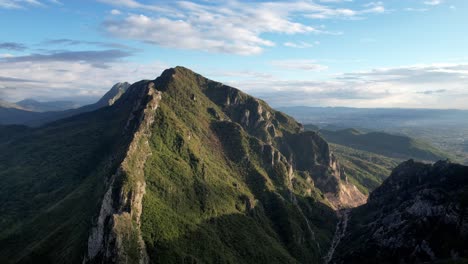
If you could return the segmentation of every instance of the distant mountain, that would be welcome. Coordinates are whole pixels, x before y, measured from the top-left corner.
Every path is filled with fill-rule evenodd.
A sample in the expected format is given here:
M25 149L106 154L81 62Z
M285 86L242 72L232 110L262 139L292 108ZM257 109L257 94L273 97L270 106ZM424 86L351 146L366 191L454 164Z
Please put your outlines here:
M110 106L114 104L127 90L131 85L130 83L126 82L118 82L120 83L116 83L100 100L94 105L100 106L98 107Z
M58 111L62 111L64 110L76 108L80 106L78 103L70 101L58 101L40 102L36 100L32 99L27 99L14 103L26 110L37 112Z
M321 129L314 125L305 125L305 129L319 132L327 141L331 143L331 149L338 158L349 180L359 188L364 193L368 193L378 187L387 178L390 173L398 164L407 159L414 159L432 161L449 158L453 159L451 155L436 148L425 142L401 135L394 135L383 132L363 132L356 129L330 130Z
M205 78L183 67L165 70L156 80L136 82L110 106L55 121L36 128L5 126L0 138L0 263L75 263L317 263L323 260L331 243L337 219L334 209L351 207L364 203L367 198L353 184L346 181L346 176L326 141L315 132L303 131L303 126L290 117L269 107L265 102L245 94L239 90Z
M327 125L332 125L343 129L351 127L358 128L366 128L374 130L384 130L396 127L419 126L458 126L462 124L468 125L468 110L444 109L415 109L393 108L360 108L338 107L312 107L298 106L296 107L281 107L278 109L294 117L304 124L315 124L322 128Z
M327 141L357 149L366 151L398 159L414 159L426 161L435 161L448 158L451 156L425 142L402 135L395 135L383 132L371 132L365 133L355 129L345 129L340 131L322 130L319 132Z
M418 163L411 160L398 166L387 180L369 196L368 203L351 211L347 222L343 223L344 231L331 263L467 263L468 259L468 193L468 167L443 161L438 162L433 165Z
M20 106L13 104L14 108L0 106L0 125L13 125L11 124L34 126L38 126L58 120L87 112L93 111L106 106L112 105L116 100L122 96L122 95L131 84L124 82L126 83L118 83L114 85L110 91L109 91L96 103L84 106L74 109L70 109L62 111L36 112L32 111ZM26 101L25 105L31 105L31 102Z
M331 130L340 130L348 128L356 128L362 131L370 132L373 131L381 131L392 134L398 134L425 141L457 158L456 160L468 165L468 150L463 143L468 141L468 110L416 109L384 108L357 108L335 107L284 107L279 109L295 118L307 127L310 123L322 129Z

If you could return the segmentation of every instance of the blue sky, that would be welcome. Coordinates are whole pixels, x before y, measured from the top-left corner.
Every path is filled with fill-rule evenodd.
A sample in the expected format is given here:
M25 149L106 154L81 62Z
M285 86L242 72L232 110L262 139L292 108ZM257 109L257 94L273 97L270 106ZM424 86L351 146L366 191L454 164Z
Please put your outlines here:
M48 0L0 0L0 100L15 101L30 97L45 100L69 99L83 101L94 101L118 81L134 82L143 79L155 79L165 68L182 65L208 77L239 88L263 99L275 106L303 105L318 106L449 108L468 108L468 16L468 0L399 0L377 1L346 0L214 1L209 0L187 1L87 0L82 1Z

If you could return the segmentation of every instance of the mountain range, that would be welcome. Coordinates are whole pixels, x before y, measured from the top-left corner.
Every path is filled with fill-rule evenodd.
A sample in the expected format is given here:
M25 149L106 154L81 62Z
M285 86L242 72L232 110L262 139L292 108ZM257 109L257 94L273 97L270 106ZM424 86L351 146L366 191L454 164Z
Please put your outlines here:
M30 99L21 101L15 104L0 101L0 125L19 125L38 126L57 120L87 112L93 111L105 106L112 105L126 90L131 84L124 82L126 83L117 83L96 103L75 108L76 104L72 102L64 101L40 102Z
M446 162L430 165L409 161L398 166L380 186L366 189L356 177L350 178L334 149L318 132L308 131L292 117L271 108L268 104L237 89L208 79L184 67L177 67L166 70L154 80L145 80L132 84L118 84L96 104L66 111L38 113L21 120L23 125L0 125L0 263L358 263L374 263L394 261L463 260L468 254L463 246L468 236L466 221L467 167ZM412 241L406 246L400 243L393 247L392 241ZM353 163L356 169L366 170L366 166ZM426 238L421 236L424 230L429 230ZM435 227L427 229L427 225L436 223Z

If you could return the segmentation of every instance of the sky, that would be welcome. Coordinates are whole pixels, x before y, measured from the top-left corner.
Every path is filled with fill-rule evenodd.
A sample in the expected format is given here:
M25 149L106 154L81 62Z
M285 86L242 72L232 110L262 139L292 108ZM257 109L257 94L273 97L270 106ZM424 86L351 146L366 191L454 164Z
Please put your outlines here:
M85 103L95 101L117 82L134 82L144 79L155 79L165 69L179 65L184 66L211 79L233 86L265 100L273 106L329 106L423 108L451 108L468 109L468 0L395 0L379 1L357 0L249 0L229 0L225 1L203 0L174 1L164 0L83 0L77 1L55 0L0 0L0 100L14 102L27 98L45 101L56 100L71 100Z

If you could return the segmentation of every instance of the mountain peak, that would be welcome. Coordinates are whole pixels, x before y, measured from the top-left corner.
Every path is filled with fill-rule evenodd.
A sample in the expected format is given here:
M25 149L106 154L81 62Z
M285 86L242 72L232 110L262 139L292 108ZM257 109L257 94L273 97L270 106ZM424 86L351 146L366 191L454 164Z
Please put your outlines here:
M96 104L101 107L112 105L124 94L131 85L130 83L126 82L118 82L99 100Z

